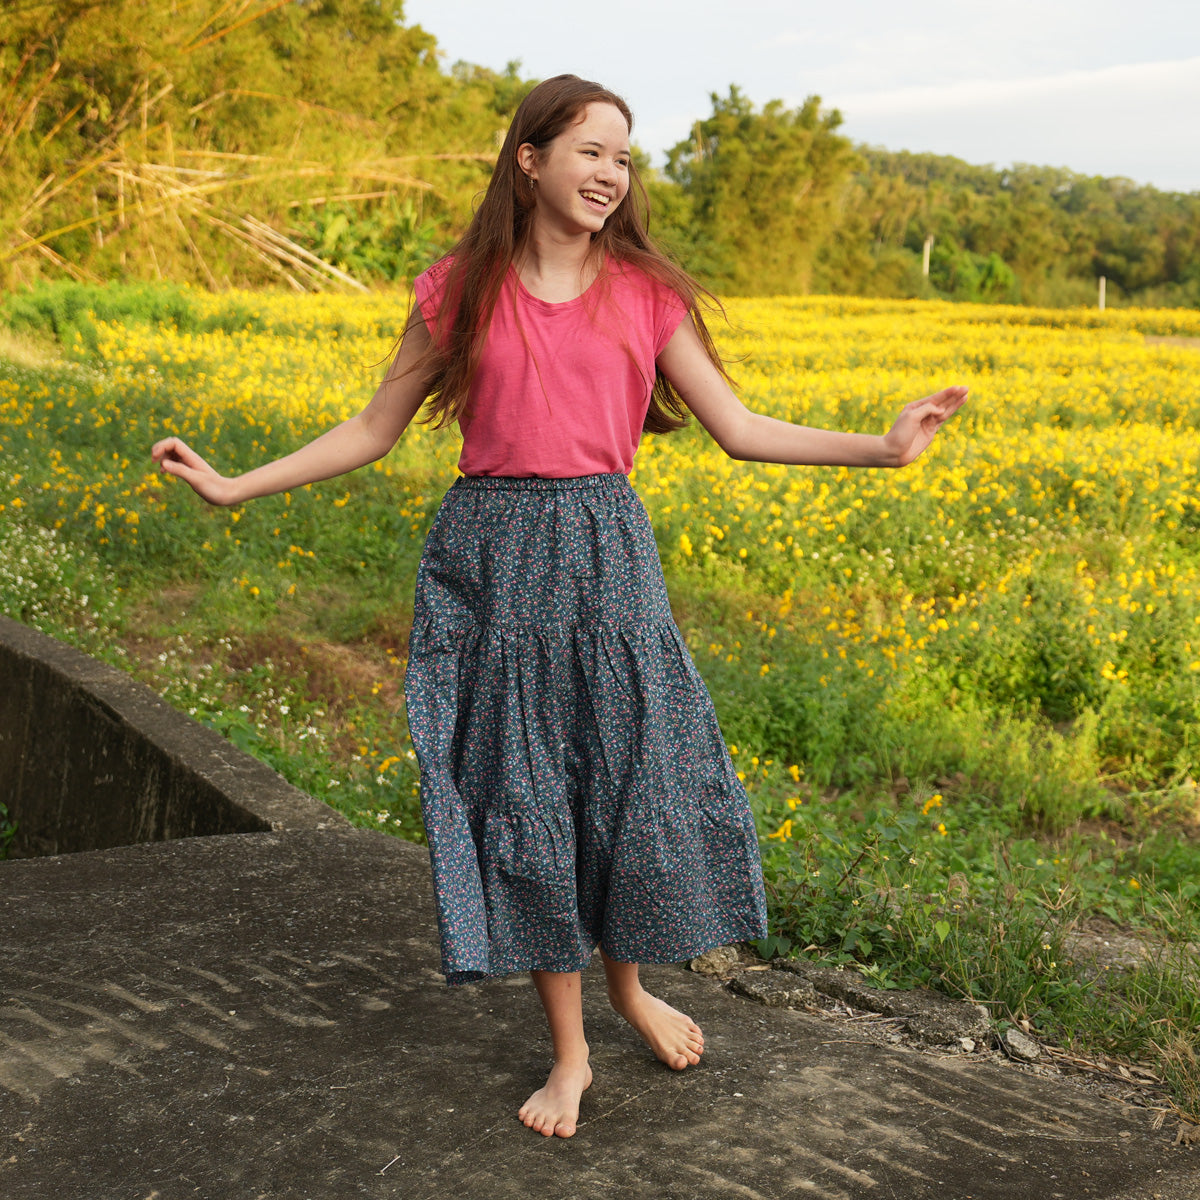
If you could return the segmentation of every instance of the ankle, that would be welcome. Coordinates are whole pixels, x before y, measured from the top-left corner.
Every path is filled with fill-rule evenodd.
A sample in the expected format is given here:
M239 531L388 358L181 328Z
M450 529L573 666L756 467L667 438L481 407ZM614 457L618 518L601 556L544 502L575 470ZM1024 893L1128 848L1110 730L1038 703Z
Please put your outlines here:
M608 989L608 997L611 1005L616 1008L627 1006L646 993L640 982L636 977L631 981L622 981L618 983L609 982Z
M587 1066L589 1059L590 1049L586 1042L579 1046L575 1046L560 1051L556 1050L554 1054L554 1066L572 1069Z
M606 981L607 993L611 1003L615 1004L632 999L641 994L643 990L637 967L624 964L610 964L606 961Z

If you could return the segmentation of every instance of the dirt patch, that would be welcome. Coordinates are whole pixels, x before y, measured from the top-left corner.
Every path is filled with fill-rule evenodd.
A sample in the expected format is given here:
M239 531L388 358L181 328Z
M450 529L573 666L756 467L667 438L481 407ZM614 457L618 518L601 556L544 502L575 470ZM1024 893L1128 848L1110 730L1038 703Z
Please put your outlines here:
M386 653L391 652L403 660L407 658L409 640L412 626L411 619L406 615L389 611L379 615L363 630L363 641L381 649Z
M320 702L331 712L338 712L354 701L374 697L382 704L390 706L399 694L400 672L372 646L347 645L323 641L305 642L284 632L246 634L236 639L228 652L227 661L232 670L250 670L268 661L282 668L286 674L302 683L302 693L309 701Z
M1149 931L1123 928L1102 917L1094 917L1085 921L1064 936L1064 945L1078 962L1087 964L1099 974L1107 970L1130 970L1153 963L1177 948L1172 946L1162 937L1156 937ZM1200 946L1193 945L1188 947L1194 962L1200 963Z

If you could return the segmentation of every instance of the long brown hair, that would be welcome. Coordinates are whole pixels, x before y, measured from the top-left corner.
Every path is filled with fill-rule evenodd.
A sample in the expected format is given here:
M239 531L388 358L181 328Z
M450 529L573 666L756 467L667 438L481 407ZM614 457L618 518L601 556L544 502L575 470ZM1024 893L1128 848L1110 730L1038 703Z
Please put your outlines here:
M471 385L486 338L488 326L508 270L528 236L536 201L518 161L518 148L527 143L540 152L580 118L588 103L604 103L616 106L632 131L633 117L624 99L599 84L565 73L542 82L525 97L512 120L485 195L460 243L455 247L436 315L437 334L425 360L415 367L429 379L430 400L424 419L439 428L464 416ZM670 288L684 301L709 358L722 374L726 373L697 305L701 297L715 305L714 297L655 247L648 234L649 201L633 161L629 163L630 187L625 200L592 238L591 254L603 262L606 255L632 265ZM670 432L686 424L687 410L680 396L661 372L657 372L643 430L654 433Z

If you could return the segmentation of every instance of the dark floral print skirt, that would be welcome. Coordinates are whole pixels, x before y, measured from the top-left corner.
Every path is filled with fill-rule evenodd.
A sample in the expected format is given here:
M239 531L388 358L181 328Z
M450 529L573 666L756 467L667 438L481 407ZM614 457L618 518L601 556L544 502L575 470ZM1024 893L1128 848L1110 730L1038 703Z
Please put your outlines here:
M709 696L672 618L654 538L645 509L623 474L561 479L461 477L446 494L429 534L419 569L405 688L411 732L420 767L423 818L429 842L445 976L452 985L521 970L577 971L585 967L598 943L614 960L674 963L718 945L765 935L765 901L756 833L748 801L731 762Z

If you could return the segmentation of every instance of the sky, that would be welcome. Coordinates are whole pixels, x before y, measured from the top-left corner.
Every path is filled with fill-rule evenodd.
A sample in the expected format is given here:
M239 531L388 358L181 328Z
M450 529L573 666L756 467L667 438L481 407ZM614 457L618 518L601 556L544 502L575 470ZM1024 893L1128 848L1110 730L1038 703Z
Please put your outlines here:
M758 105L777 98L794 107L813 93L842 114L844 135L869 145L953 155L972 163L1005 166L1019 162L1068 168L1079 173L1131 178L1167 190L1200 191L1200 0L841 0L817 4L792 0L611 0L586 6L554 0L507 0L502 4L463 0L405 0L405 22L419 24L436 37L447 67L461 59L499 70L519 59L522 77L539 78L569 71L600 82L624 96L635 114L634 140L661 166L665 149L686 137L693 122L711 113L711 97L735 84Z

